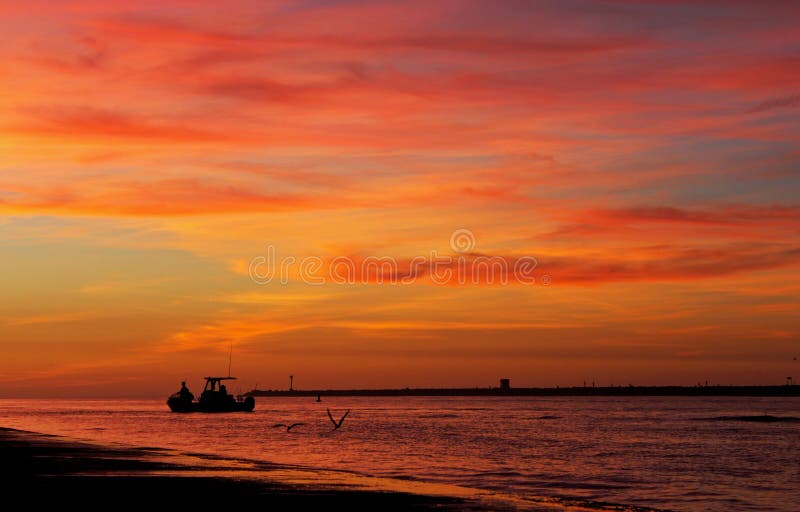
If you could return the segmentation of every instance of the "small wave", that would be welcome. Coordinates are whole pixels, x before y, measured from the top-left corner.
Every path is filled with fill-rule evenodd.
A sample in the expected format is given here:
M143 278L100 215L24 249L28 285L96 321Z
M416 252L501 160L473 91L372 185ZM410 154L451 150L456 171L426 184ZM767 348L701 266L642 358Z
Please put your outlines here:
M784 422L800 422L800 417L786 416L758 415L743 415L741 416L721 416L706 418L694 418L698 421L728 421L751 422L767 423Z
M460 416L456 414L440 413L438 414L425 414L417 416L420 418L430 419L449 418L456 418L460 417Z
M579 507L585 509L620 512L668 512L667 510L637 505L615 503L588 499L584 498L576 498L565 497L561 498L553 498L540 500L540 501L554 503L568 507Z
M616 456L617 454L616 452L608 451L597 451L599 452L592 453L591 456L594 457L601 457L606 458Z
M630 485L621 482L619 483L610 482L606 483L571 480L568 482L569 488L575 489L595 491L601 491L618 490L630 488ZM546 488L550 488L560 490L564 488L565 482L561 480L555 481L541 481L535 482L535 487Z
M561 419L561 417L560 416L552 415L543 415L541 416L540 416L536 419L544 420L548 420Z
M487 471L477 472L467 475L474 478L491 477L521 477L526 476L521 473L516 471L509 470L505 471L499 470L497 471Z

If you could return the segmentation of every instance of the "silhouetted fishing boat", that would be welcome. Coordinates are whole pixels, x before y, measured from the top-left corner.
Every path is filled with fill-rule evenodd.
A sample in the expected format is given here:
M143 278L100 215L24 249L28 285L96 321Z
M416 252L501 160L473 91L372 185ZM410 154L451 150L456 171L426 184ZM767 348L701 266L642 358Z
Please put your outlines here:
M221 382L227 380L236 380L236 377L205 377L206 383L199 400L195 401L193 395L183 382L180 390L169 397L167 403L172 412L251 412L255 406L255 399L251 396L236 398L227 392L226 386Z

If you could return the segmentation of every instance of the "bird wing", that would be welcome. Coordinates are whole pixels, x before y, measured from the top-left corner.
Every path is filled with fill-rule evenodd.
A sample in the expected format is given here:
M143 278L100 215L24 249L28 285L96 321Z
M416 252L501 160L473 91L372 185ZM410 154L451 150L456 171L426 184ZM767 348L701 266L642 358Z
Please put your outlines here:
M286 427L286 425L281 423L276 424L272 425L272 428L282 427Z
M301 426L306 424L302 422L298 422L292 424L287 427L287 431L297 426Z
M345 414L343 415L339 421L338 426L340 427L345 419L349 414L350 412L350 410L347 410Z
M329 418L334 425L338 427L336 420L333 417L329 409L330 408L326 408L327 414Z

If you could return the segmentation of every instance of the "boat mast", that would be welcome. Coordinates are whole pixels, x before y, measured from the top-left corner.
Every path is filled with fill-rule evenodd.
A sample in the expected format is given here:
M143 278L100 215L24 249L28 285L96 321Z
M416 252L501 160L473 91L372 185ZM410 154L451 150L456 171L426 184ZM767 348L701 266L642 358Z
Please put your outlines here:
M230 345L229 358L228 373L228 377L232 376L231 375L231 370L232 352L232 341Z

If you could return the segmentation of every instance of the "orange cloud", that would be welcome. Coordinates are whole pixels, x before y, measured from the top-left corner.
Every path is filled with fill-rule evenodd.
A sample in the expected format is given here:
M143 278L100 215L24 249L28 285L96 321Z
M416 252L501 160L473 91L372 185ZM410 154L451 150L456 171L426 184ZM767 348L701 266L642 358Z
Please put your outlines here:
M73 138L88 137L158 140L173 142L188 142L197 143L205 141L223 140L227 138L224 134L212 132L192 127L187 124L178 124L173 121L163 122L138 116L89 107L40 107L27 110L27 123L13 128L16 132L31 135L40 135Z
M261 212L329 208L333 206L332 202L326 206L318 197L262 193L233 185L203 183L193 179L173 179L151 182L115 182L94 193L82 190L25 190L30 200L6 201L4 206L8 212L56 212L68 214L109 215L178 215L227 212Z
M662 206L643 206L610 210L592 211L587 217L606 219L623 223L653 222L700 224L726 224L737 225L747 223L756 223L760 225L767 223L786 223L800 226L800 207L777 205L769 206L740 205L720 208L714 211L704 210L693 210Z

